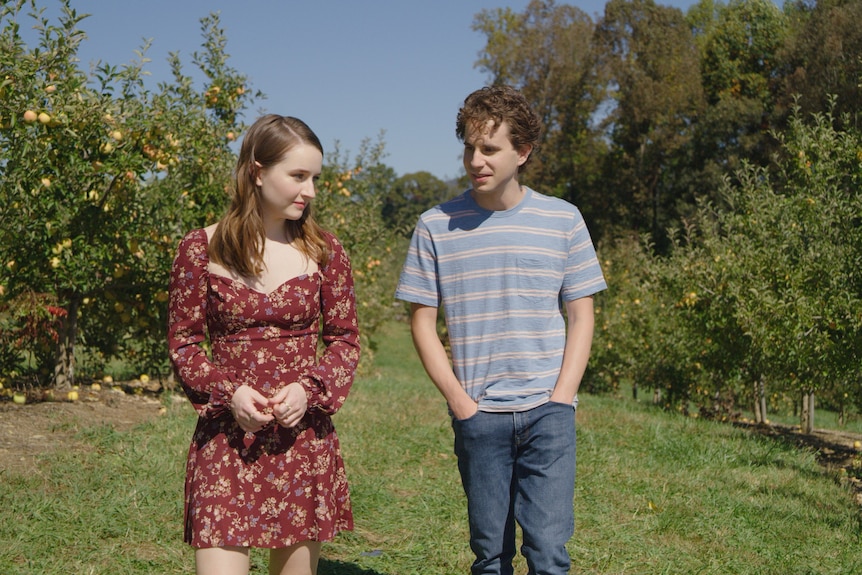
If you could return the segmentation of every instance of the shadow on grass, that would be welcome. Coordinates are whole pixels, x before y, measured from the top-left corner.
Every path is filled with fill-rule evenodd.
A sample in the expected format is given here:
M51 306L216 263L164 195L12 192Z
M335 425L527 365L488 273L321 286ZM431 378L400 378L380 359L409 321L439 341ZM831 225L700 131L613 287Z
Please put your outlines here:
M862 435L849 432L831 430L817 429L808 434L802 433L797 426L793 426L777 424L763 425L734 423L738 427L744 427L798 448L812 450L817 461L825 470L832 471L842 469L846 472L848 485L854 496L855 500L862 511L862 477L857 463L858 451L853 441L862 441Z
M862 440L862 436L854 433L833 430L817 429L808 434L801 432L797 426L784 425L775 423L767 425L733 423L737 427L746 428L796 447L813 451L818 462L823 466L829 468L847 467L858 452L852 442Z
M354 564L345 562L320 559L318 570L318 575L388 575L383 573L369 569L364 569Z

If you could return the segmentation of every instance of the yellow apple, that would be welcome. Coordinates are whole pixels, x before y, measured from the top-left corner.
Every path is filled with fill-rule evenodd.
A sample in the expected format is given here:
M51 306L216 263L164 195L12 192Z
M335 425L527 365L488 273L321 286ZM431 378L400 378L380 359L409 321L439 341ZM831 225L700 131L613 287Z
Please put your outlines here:
M103 378L103 383L109 384L113 383L113 377L110 375L105 375Z
M24 112L23 117L24 121L28 123L31 123L36 121L38 117L37 113L31 110L28 110Z
M68 392L67 397L69 401L73 401L73 402L78 400L79 396L78 392L74 390Z
M25 394L20 392L15 392L13 396L13 400L15 404L17 404L21 405L26 404L27 399Z
M145 384L149 382L150 380L149 376L146 374L141 374L139 378L141 382Z
M54 85L48 85L47 87L46 85L45 91L50 94L56 91L56 86Z
M119 130L114 130L109 133L111 138L118 142L122 140L123 139L123 135L121 131Z
M101 385L98 383L93 383L91 386L91 390L94 391L100 391L101 389Z
M862 450L862 441L856 440L858 441L854 441L853 446L857 451Z
M51 116L44 112L42 112L38 114L38 119L40 123L44 124L48 124L51 120Z

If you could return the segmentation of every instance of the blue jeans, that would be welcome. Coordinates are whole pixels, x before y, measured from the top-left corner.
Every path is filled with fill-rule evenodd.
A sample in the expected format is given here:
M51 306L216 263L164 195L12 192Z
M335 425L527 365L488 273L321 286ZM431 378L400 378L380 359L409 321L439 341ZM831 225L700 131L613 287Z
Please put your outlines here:
M561 575L569 572L570 558L565 546L574 533L573 505L576 461L575 412L571 405L550 402L526 412L504 413L479 412L466 420L453 420L456 453L463 486L467 497L471 548L476 556L472 569L472 575L513 575L512 559L515 555L515 521L521 526L523 537L521 551L527 562L530 575Z

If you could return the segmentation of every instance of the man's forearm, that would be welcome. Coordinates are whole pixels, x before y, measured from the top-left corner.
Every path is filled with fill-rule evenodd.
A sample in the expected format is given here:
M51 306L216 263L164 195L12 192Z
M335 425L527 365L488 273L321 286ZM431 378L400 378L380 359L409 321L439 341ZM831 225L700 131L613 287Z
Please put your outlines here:
M566 303L568 323L567 336L561 369L555 387L551 396L551 400L563 403L571 403L577 394L581 382L589 359L592 344L594 328L593 297L585 297Z
M468 396L452 370L445 348L440 340L436 330L437 308L413 304L411 318L411 330L415 347L426 372L445 399L456 418L463 419L475 413L477 407L475 402Z

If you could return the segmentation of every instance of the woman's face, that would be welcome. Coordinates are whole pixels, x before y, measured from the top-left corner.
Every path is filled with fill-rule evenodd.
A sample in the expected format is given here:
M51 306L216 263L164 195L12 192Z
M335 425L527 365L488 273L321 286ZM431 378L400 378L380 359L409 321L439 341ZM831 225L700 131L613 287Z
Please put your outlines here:
M316 147L306 144L300 144L290 149L280 161L266 168L260 169L255 181L261 191L263 215L264 219L274 218L278 219L297 220L301 218L304 211L316 194L315 186L322 169L322 154Z

